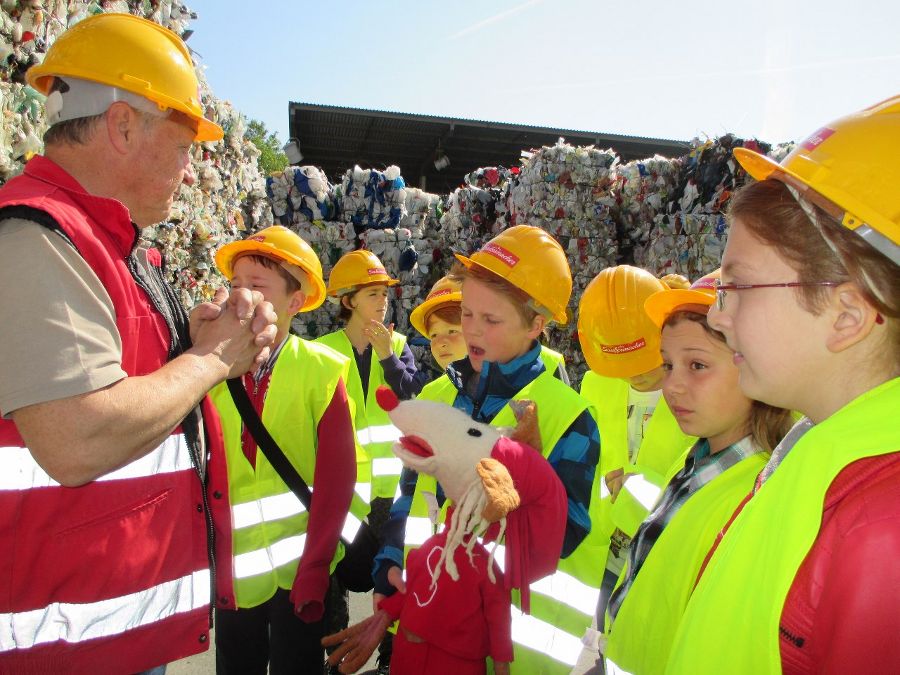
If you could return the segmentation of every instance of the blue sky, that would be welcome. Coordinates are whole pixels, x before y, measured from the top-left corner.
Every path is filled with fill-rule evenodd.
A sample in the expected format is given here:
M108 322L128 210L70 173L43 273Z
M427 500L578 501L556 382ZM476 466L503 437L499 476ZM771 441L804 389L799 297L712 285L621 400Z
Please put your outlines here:
M201 55L213 92L287 140L289 100L684 140L731 132L772 142L798 140L834 118L900 93L900 3L895 0L820 1L758 0L751 2L630 0L542 0L357 2L186 0L199 15L187 44Z

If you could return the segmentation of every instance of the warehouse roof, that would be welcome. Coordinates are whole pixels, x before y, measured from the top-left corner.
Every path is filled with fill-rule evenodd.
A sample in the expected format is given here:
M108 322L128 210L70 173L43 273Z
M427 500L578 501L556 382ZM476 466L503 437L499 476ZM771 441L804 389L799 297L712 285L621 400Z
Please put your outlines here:
M659 154L670 157L684 155L689 149L689 143L682 141L464 119L292 102L289 106L289 133L297 142L303 156L302 163L320 166L332 181L338 180L343 172L357 164L364 168L383 168L392 164L398 165L408 184L423 187L431 192L449 192L462 183L464 174L480 167L501 165L509 167L518 165L521 151L555 143L560 136L572 145L594 145L603 149L612 147L625 161ZM435 162L445 156L450 163L440 169L436 168Z

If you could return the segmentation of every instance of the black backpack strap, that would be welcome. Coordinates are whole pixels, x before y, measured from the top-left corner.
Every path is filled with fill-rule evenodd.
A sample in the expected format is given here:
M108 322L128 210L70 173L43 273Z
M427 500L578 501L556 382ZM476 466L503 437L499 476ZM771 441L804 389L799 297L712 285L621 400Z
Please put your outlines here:
M281 478L307 509L311 510L312 495L309 487L285 455L263 424L258 414L252 404L240 378L232 378L227 380L227 385L237 409L244 423L260 449Z

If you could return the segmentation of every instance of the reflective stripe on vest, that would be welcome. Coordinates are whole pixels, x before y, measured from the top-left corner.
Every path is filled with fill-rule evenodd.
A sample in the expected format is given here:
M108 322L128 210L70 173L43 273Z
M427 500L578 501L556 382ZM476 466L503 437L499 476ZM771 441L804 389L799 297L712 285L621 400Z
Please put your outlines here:
M255 525L268 521L273 521L304 513L307 509L291 491L281 494L269 496L253 501L241 504L237 504L232 507L232 516L233 526L235 530Z
M358 429L356 433L358 442L365 447L366 446L373 443L392 443L398 440L402 436L402 432L398 428L392 424L375 425L364 428Z
M0 652L16 649L26 649L42 644L63 640L69 643L77 643L98 638L113 636L141 626L146 626L174 615L191 611L208 605L210 594L210 573L205 568L181 578L161 583L148 589L122 596L89 603L53 603L46 607L24 612L0 614Z
M371 501L371 483L356 483L354 489L354 490L359 497L365 504L369 504Z
M630 672L620 667L614 662L611 659L607 658L605 660L605 671L606 675L633 675Z
M306 538L306 533L299 535L285 538L275 542L264 548L234 556L234 573L236 579L242 579L266 573L271 573L279 567L297 560L302 556Z
M524 614L513 605L512 610L512 623L511 630L513 642L525 648L538 652L570 667L576 664L583 647L581 640L536 617Z
M599 588L595 588L584 583L576 577L558 569L554 573L530 584L531 593L539 593L562 603L583 614L594 616L599 598ZM505 571L505 546L499 544L494 552L494 558L501 570Z
M434 534L435 526L429 518L425 518L413 516L409 516L406 521L405 537L404 546L416 547L420 546L430 537Z
M393 458L374 458L372 461L372 475L375 476L400 475L403 466L401 460L395 457Z
M185 438L182 434L173 434L165 439L158 447L146 455L114 471L97 478L96 481L106 481L138 478L192 469L190 455ZM44 487L60 487L59 483L52 479L35 460L28 448L18 447L4 447L0 449L3 454L4 471L0 473L0 490L18 491Z

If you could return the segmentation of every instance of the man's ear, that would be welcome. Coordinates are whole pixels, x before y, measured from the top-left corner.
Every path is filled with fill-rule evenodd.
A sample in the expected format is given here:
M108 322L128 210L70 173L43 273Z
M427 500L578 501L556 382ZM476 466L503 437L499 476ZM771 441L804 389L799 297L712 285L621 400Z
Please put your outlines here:
M352 294L346 294L341 296L340 297L340 301L342 306L351 311L355 309L354 305L352 303Z
M839 285L833 292L828 306L825 311L830 312L833 318L830 325L830 329L826 341L826 346L830 351L835 353L843 351L857 344L869 336L875 326L878 313L877 309L872 306L858 287L850 282Z
M143 123L137 112L125 102L117 101L110 106L105 114L106 129L109 140L114 149L121 154L128 154L134 146L138 137L138 127Z

